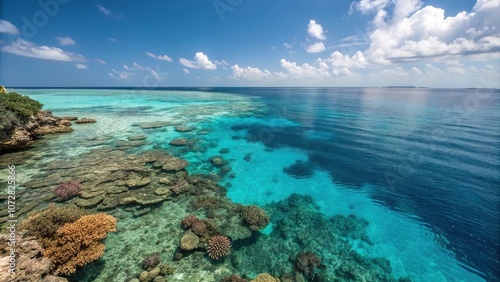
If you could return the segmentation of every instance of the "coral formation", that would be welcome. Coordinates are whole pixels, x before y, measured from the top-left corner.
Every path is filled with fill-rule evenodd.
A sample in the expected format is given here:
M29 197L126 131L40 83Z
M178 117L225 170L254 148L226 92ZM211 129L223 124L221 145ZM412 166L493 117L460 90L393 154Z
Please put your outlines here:
M187 231L182 237L180 243L180 248L183 250L191 250L195 249L198 245L199 241L200 241L198 236L194 233L190 231Z
M238 275L237 274L233 274L229 276L222 279L221 278L221 282L247 282L247 280L242 278Z
M256 206L243 206L241 209L241 215L244 222L252 231L256 231L261 229L268 225L270 221L270 218L264 210Z
M64 201L72 198L78 195L82 187L83 186L79 183L74 181L67 181L69 182L64 182L59 184L54 191L55 196L61 201Z
M199 220L192 225L191 230L193 232L199 236L203 236L207 231L208 229L208 225L205 221Z
M274 277L267 273L261 273L254 279L249 282L280 282L280 279Z
M49 247L44 250L44 256L48 257L53 264L54 273L57 274L69 275L75 272L77 267L82 266L101 257L104 252L105 246L99 241L106 238L108 232L116 231L116 219L112 216L102 213L97 214L83 216L74 222L66 224L57 230L55 240L52 241Z
M143 260L142 265L144 269L149 271L155 267L160 263L160 257L156 254L153 254L149 255Z
M37 238L44 248L55 238L57 230L64 225L75 221L83 216L89 214L86 211L74 206L61 207L51 204L46 209L32 213L28 218L20 224L19 229L22 230L27 230L27 234Z
M315 281L315 279L314 279L317 274L315 272L318 267L320 267L321 263L321 259L315 254L311 252L304 252L298 254L295 261L295 266L297 270L301 272L311 281Z
M229 238L226 237L221 235L216 235L211 238L208 243L207 254L208 252L209 257L215 260L217 260L230 254L231 244Z

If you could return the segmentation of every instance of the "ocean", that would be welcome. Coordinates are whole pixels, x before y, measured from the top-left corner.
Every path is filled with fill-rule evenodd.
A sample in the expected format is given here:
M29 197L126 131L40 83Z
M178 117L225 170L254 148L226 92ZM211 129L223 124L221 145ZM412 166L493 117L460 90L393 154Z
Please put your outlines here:
M74 133L47 136L39 140L18 165L17 172L24 182L42 173L45 165L82 157L96 149L115 146L133 135L145 135L145 141L120 149L132 154L154 150L166 150L190 163L187 169L190 174L218 175L217 182L225 188L227 197L235 203L262 206L271 216L271 224L250 240L234 240L230 259L197 272L194 261L191 271L178 270L168 281L218 281L215 274L219 268L250 277L263 272L277 276L294 270L289 258L301 249L313 251L323 260L326 282L340 274L338 267L342 263L338 248L361 255L366 260L359 265L373 265L371 258L383 258L389 261L393 277L407 277L414 281L500 281L500 217L500 91L485 89L367 88L231 88L93 89L11 89L41 102L56 115L96 118L97 124L73 125ZM166 222L173 210L166 201L143 216L124 215L118 221L118 228L106 241L106 251L99 263L90 264L77 273L78 281L124 281L140 273L140 254L159 252L164 260L171 261L178 237L158 241L159 226L179 226ZM141 126L156 122L178 122L197 130L175 131L172 126ZM221 155L228 163L226 171L211 165L209 159ZM168 143L178 137L188 138L194 145L185 147L173 146ZM338 226L339 218L353 220L357 225ZM135 242L126 250L137 257L123 256L126 241ZM29 191L24 195L26 203L39 194ZM180 216L187 213L181 201L177 201ZM22 152L0 157L13 158Z

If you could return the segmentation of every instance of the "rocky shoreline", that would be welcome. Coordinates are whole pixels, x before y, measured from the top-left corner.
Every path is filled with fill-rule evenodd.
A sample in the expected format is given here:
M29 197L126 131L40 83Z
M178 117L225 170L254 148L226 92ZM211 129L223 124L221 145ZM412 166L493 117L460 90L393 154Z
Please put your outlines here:
M23 124L13 126L10 130L6 130L0 131L0 154L24 149L33 145L34 141L41 136L47 134L72 132L73 130L71 127L72 123L70 120L61 118L53 115L52 111L48 110L39 111L36 116L32 116L22 123Z

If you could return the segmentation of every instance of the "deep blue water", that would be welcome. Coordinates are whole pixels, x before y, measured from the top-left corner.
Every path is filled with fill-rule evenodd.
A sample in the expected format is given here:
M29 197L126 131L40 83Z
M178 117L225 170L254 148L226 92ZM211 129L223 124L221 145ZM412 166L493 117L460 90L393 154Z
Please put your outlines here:
M257 124L248 126L250 135L270 148L295 147L307 152L309 160L305 167L321 168L329 173L333 179L353 189L363 189L362 185L369 184L376 188L369 192L370 197L388 207L418 217L433 230L449 241L443 243L463 262L482 272L481 276L493 281L499 277L500 223L499 212L500 192L500 90L428 89L345 89L319 88L253 89L238 89L237 92L261 97L263 102L270 105L274 114L297 122L300 126L284 127L261 126ZM308 174L298 164L297 174ZM306 138L311 132L319 138Z
M287 163L280 171L296 179L298 189L306 194L314 194L315 201L332 194L327 189L343 189L366 195L375 203L422 225L433 232L436 241L460 262L460 266L488 281L497 281L500 274L499 250L500 218L500 90L452 89L342 88L206 88L202 89L170 89L176 98L168 98L169 92L156 92L152 90L131 89L109 93L104 90L46 90L25 90L19 91L42 101L46 107L64 115L81 115L83 111L91 116L104 113L113 119L122 120L126 117L163 115L165 111L191 103L213 105L217 103L225 103L224 99L216 101L209 95L194 94L185 90L237 94L263 106L250 118L224 118L198 122L203 126L212 127L214 136L211 141L227 147L241 146L241 155L249 144L260 144L265 150L255 145L254 157L264 169L272 170L276 166ZM228 190L228 195L238 201L251 192L242 189L247 182L267 177L264 173L241 178L248 162L240 161L231 164L237 176ZM171 133L149 131L149 138L160 146L167 148L166 135ZM287 187L296 185L283 179L261 180L271 190L280 183ZM332 185L317 182L315 177L325 172ZM446 281L467 281L451 270ZM359 215L374 211L372 206L356 207ZM259 203L258 192L251 191L256 195L246 203ZM377 217L367 213L366 217L379 218L384 216L380 211ZM370 223L376 226L383 226L380 221ZM240 136L246 143L236 140L234 136ZM426 259L420 254L415 254L419 260ZM415 238L422 240L422 234L415 234ZM302 158L290 153L301 152ZM302 187L304 182L311 186Z

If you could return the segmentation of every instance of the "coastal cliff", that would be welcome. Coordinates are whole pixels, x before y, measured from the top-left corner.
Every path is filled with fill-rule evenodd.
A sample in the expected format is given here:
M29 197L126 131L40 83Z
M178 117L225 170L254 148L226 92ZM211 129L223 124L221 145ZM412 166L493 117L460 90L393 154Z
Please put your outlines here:
M70 120L53 116L52 112L48 110L41 110L44 105L26 96L13 92L8 93L3 86L0 89L0 154L23 149L33 145L33 141L44 134L69 132L73 131Z

